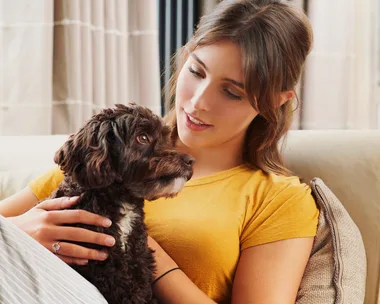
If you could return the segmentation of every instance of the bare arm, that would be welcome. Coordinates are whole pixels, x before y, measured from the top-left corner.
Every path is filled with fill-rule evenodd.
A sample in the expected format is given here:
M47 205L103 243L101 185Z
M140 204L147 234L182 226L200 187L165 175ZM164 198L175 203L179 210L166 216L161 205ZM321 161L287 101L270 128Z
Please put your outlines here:
M296 297L303 274L311 252L313 242L313 238L297 238L270 243L249 248L242 251L233 285L232 303L278 304L295 303Z
M313 238L302 238L285 240L257 246L243 250L238 265L236 274L234 279L232 295L232 303L279 304L283 304L290 303L294 304L301 280L312 249ZM155 295L160 302L169 303L181 303L185 304L189 303L216 303L205 295L181 270L175 270L162 277L153 287ZM155 254L157 269L156 277L178 266L163 249L151 238L149 238L149 246L156 252Z
M19 192L7 198L0 202L0 214L6 217L10 217L17 216L29 210L38 203L38 199L28 186Z

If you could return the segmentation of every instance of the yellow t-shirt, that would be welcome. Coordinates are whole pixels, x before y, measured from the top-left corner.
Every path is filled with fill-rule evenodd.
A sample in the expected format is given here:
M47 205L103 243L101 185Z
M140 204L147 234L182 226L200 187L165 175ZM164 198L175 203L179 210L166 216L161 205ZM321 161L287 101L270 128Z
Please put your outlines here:
M146 222L150 235L156 240L195 284L212 299L219 303L226 303L230 301L233 279L239 257L240 251L252 246L284 239L315 236L319 213L309 187L299 181L298 177L285 177L272 174L266 176L261 170L253 171L242 165L211 176L194 179L187 182L183 191L174 198L145 202ZM46 198L57 187L63 176L59 169L55 168L28 184L39 199Z

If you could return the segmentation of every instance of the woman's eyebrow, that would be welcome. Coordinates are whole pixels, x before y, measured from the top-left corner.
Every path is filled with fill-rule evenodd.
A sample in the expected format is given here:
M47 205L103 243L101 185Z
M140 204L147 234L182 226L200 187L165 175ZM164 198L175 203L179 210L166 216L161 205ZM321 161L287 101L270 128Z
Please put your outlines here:
M191 53L191 55L199 64L203 66L206 71L209 71L207 67L203 61L201 60L200 59L198 56L193 53Z
M191 56L207 71L209 71L206 65L198 56L193 53L191 53ZM244 90L244 84L235 80L228 78L221 79L229 82L239 87Z
M244 86L243 83L237 81L229 78L223 78L222 80L228 81L229 82L239 87L243 90L244 90Z

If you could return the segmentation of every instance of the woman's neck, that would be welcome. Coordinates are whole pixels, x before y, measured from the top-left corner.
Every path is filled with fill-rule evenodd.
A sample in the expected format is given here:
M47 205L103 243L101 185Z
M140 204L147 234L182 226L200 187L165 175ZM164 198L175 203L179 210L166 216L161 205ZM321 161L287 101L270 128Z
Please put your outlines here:
M234 140L217 147L192 149L192 148L185 146L180 142L177 145L177 149L181 152L189 154L195 158L195 161L193 169L194 174L192 178L198 178L218 173L235 167L242 164L242 143L237 142Z

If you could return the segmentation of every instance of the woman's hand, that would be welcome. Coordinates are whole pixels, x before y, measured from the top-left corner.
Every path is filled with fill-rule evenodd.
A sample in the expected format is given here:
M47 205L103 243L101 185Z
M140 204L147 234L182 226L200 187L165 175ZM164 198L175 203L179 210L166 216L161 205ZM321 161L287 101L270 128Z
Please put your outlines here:
M76 203L79 197L63 197L59 198L46 200L40 203L25 213L18 216L7 218L12 222L40 243L49 250L54 253L53 244L59 241L60 248L57 250L56 255L67 263L82 265L87 264L89 260L104 260L108 257L105 252L100 251L69 243L64 241L71 241L97 244L111 247L116 242L114 238L105 234L95 232L84 228L63 226L61 225L78 223L97 226L108 227L112 224L110 220L99 215L82 210L62 210L71 206Z

